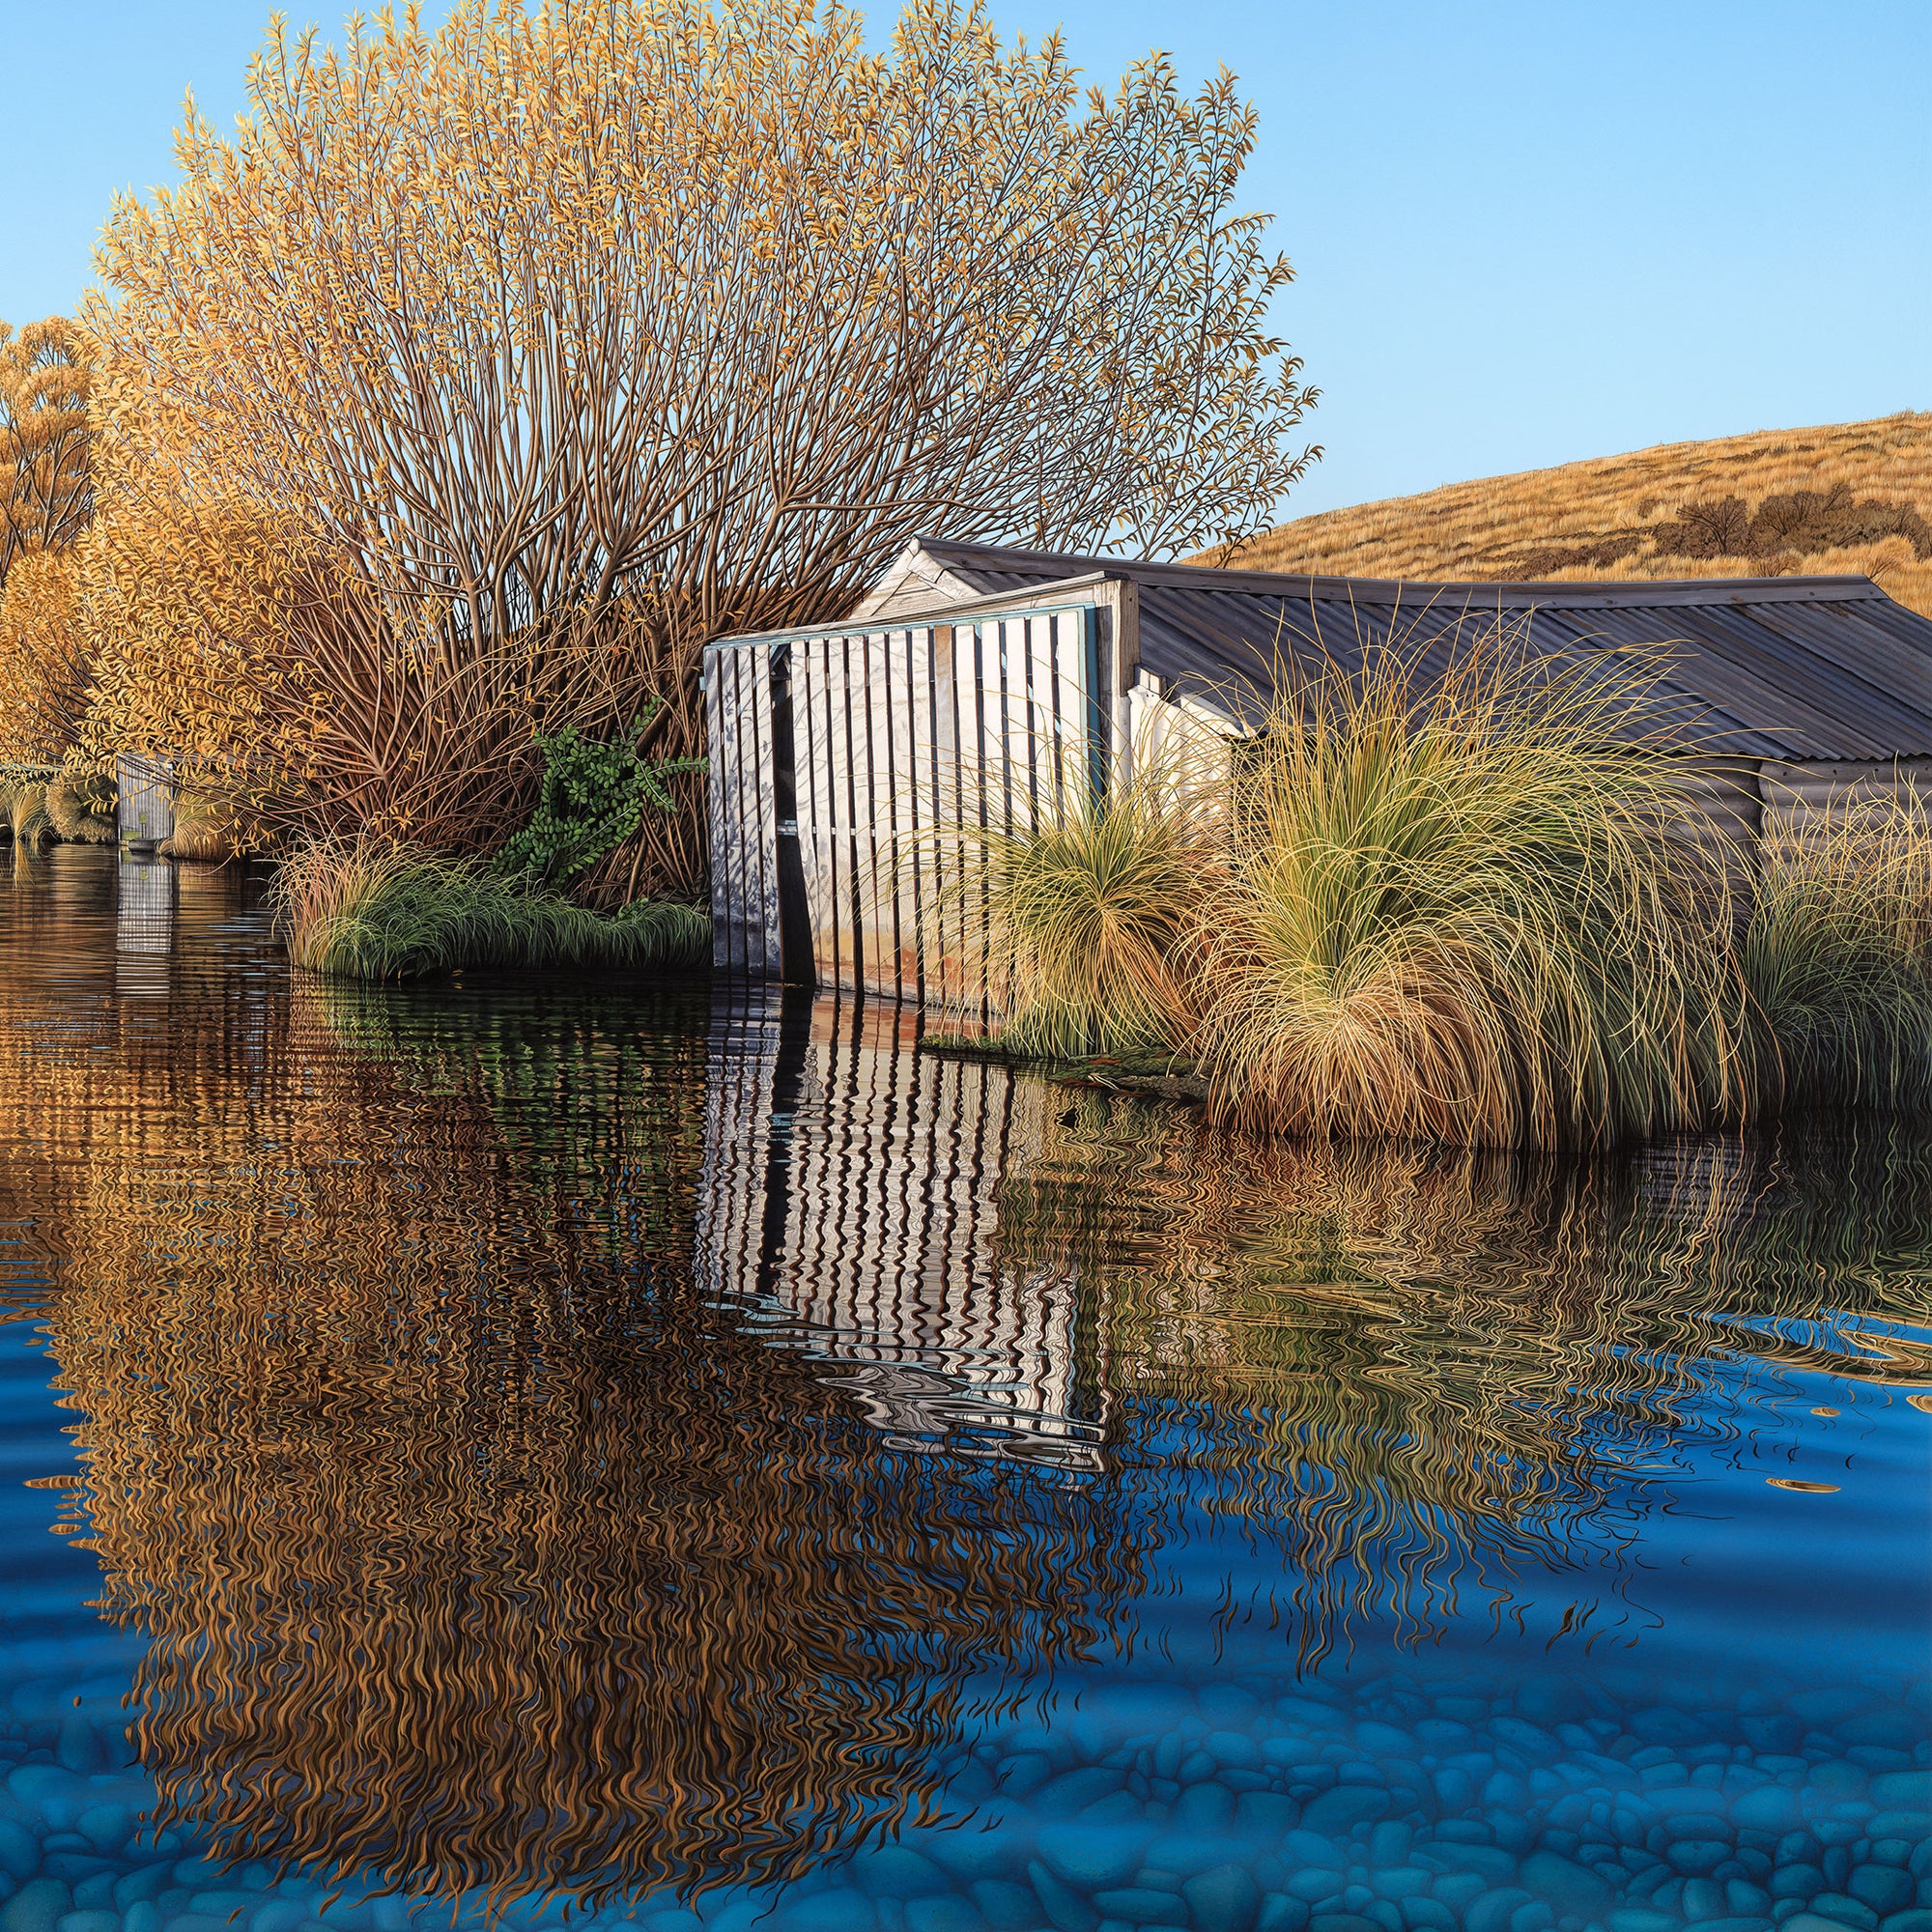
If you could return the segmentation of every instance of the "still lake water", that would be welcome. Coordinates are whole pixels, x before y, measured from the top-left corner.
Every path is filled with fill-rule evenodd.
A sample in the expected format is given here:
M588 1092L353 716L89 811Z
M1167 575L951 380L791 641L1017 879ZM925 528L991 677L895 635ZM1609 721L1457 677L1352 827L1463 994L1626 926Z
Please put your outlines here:
M1932 1145L1864 1123L1748 1143L1701 1139L1588 1164L1245 1144L1211 1136L1186 1112L917 1057L898 1015L587 980L366 991L291 980L247 879L68 848L0 876L0 1932L290 1932L572 1921L781 1932L1932 1932Z

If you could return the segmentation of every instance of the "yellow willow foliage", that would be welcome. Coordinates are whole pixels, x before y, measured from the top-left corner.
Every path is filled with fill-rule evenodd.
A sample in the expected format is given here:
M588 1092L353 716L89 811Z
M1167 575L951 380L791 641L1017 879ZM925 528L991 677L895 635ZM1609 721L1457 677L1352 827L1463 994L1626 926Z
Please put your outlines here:
M81 545L58 551L31 550L18 554L0 593L0 761L43 764L59 762L75 740L86 715L91 675L91 656L81 590Z
M52 317L15 330L0 322L0 588L19 556L63 548L86 526L92 501L88 414L94 358L93 347L81 329L65 318Z
M224 810L270 833L286 829L277 812L293 810L298 827L308 823L303 793L330 753L332 732L369 722L337 702L349 679L330 680L315 646L329 641L324 626L299 636L304 615L325 606L331 586L345 608L355 604L300 521L241 501L202 502L164 482L162 465L150 454L134 456L119 432L126 418L109 407L101 440L102 513L78 554L79 596L94 682L78 748L97 763L123 750L175 758L177 776ZM357 776L353 753L339 780L353 790Z
M428 596L383 595L302 518L243 499L201 497L154 447L130 455L127 418L110 413L101 447L103 513L84 547L86 631L95 676L82 748L95 760L130 749L172 758L177 778L220 814L249 826L251 841L370 834L456 849L493 846L518 825L540 758L533 726L574 722L597 733L629 722L655 685L656 632L631 600L619 599L582 620L525 629L490 650L468 653ZM701 839L680 865L642 870L642 888L687 886L703 875ZM674 704L651 723L675 744L690 718Z
M569 645L613 688L612 722L641 685L695 677L696 647L719 632L838 611L916 532L1170 554L1255 527L1310 458L1289 440L1312 397L1264 318L1290 267L1263 247L1263 219L1231 208L1256 123L1225 73L1189 99L1158 59L1084 101L1059 40L1003 49L980 10L916 0L884 55L867 53L856 15L793 0L493 9L469 0L432 37L412 14L353 27L340 49L276 39L250 70L252 113L230 137L193 117L179 136L180 185L112 213L92 323L136 375L190 499L293 506L439 686L503 685L491 655ZM532 696L547 722L596 721L597 706L540 675ZM487 728L439 736L435 757L462 759L467 735L494 745L499 721L472 693L463 700ZM694 709L670 705L666 750L696 728Z

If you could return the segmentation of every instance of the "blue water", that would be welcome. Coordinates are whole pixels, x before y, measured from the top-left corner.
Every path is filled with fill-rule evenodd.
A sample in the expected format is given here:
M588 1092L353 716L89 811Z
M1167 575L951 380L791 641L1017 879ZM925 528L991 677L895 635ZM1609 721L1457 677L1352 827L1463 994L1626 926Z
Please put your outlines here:
M867 1932L1932 1932L1932 1140L1879 1122L1822 1122L1780 1140L1690 1142L1580 1164L1236 1143L1176 1109L920 1056L909 1017L688 986L489 981L368 993L290 981L249 878L64 848L0 882L0 1932L269 1932L556 1920Z

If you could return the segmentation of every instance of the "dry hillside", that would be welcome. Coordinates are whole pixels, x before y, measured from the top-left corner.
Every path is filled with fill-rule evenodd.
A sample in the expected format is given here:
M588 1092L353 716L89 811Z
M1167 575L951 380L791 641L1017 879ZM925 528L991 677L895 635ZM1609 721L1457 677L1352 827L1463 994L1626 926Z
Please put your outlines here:
M1688 442L1440 488L1430 492L1316 515L1282 525L1229 553L1201 557L1239 567L1387 579L1484 581L1861 573L1873 577L1897 600L1932 616L1932 412L1905 412L1870 421Z

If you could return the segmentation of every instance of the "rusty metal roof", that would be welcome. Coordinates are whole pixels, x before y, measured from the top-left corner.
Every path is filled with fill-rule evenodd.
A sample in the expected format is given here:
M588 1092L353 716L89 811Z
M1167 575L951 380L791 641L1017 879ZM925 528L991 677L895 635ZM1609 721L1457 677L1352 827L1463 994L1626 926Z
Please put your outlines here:
M1755 758L1856 761L1932 756L1932 621L1899 605L1865 577L1719 578L1680 581L1503 582L1410 582L1274 574L1023 551L924 538L919 548L950 577L980 594L1026 589L1098 571L1138 585L1141 666L1169 684L1241 715L1264 704L1282 660L1318 658L1346 668L1392 642L1428 671L1500 620L1519 628L1528 648L1565 663L1636 650L1660 650L1667 668L1660 689L1672 731L1700 751Z

